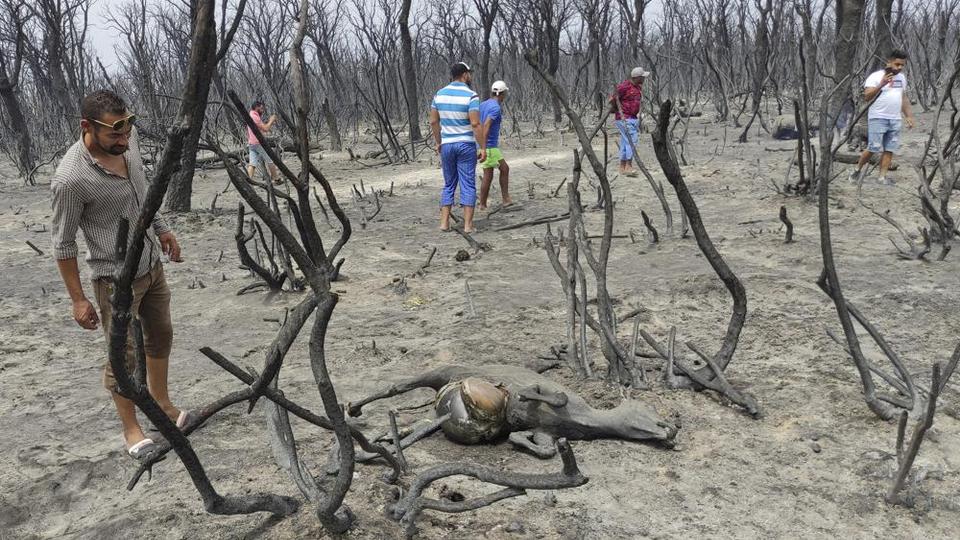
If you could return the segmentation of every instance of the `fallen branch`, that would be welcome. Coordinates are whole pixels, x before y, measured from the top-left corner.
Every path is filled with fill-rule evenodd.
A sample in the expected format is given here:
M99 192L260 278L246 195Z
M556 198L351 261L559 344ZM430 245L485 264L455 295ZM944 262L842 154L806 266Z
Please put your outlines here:
M522 222L504 226L493 229L496 232L500 232L512 230L530 226L540 225L560 221L569 218L570 214L567 211L566 213L558 214L536 218Z
M895 228L906 242L910 251L903 250L892 238L888 238L897 250L900 258L908 260L924 260L926 256L931 250L931 243L927 228L919 228L924 243L918 246L907 232L895 219L891 217L889 209L881 213L860 200L860 205L872 212L873 214L882 219Z
M562 460L563 466L559 473L547 474L527 474L505 471L501 469L460 462L437 465L423 472L415 478L406 494L399 500L388 508L390 518L403 522L408 539L416 533L415 521L424 509L428 509L451 513L474 510L506 498L525 494L527 489L545 490L550 489L563 489L581 486L588 482L588 478L581 473L570 445L566 439L557 439L557 450ZM443 478L460 475L469 476L484 482L507 487L493 494L461 502L445 502L423 497L423 492L433 483Z
M833 159L834 162L848 164L858 164L861 157L860 154L854 154L840 153L838 152ZM879 153L873 155L869 161L870 164L878 166L880 154ZM888 170L895 171L899 168L897 163L891 162Z
M24 242L35 251L39 256L43 256L44 252L34 245L31 241L28 240Z

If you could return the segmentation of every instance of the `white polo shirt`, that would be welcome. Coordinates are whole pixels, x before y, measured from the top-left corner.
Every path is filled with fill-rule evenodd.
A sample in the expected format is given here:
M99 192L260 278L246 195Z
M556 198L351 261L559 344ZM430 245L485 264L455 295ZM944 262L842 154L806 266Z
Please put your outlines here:
M894 77L892 81L881 89L879 96L870 107L868 114L868 119L883 119L900 120L902 116L902 101L907 82L902 72ZM885 75L885 70L878 70L867 77L864 83L864 88L875 87L880 85Z

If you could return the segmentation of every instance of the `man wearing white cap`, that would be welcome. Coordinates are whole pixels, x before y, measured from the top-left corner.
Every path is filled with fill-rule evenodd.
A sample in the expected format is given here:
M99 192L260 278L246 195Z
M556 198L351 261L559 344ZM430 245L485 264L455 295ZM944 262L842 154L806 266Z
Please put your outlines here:
M635 67L630 74L630 78L620 83L616 88L616 92L610 98L611 109L615 112L616 124L621 134L620 147L620 163L619 172L628 176L637 176L632 167L633 147L637 144L639 128L639 116L642 110L642 89L644 78L651 74L640 67Z
M480 118L483 137L486 142L486 160L481 163L483 173L479 201L479 208L484 211L487 207L487 202L495 168L499 169L499 181L502 199L504 207L513 203L508 193L509 168L499 148L499 137L502 118L502 111L501 106L507 95L508 87L504 81L496 81L491 87L491 97L480 105Z

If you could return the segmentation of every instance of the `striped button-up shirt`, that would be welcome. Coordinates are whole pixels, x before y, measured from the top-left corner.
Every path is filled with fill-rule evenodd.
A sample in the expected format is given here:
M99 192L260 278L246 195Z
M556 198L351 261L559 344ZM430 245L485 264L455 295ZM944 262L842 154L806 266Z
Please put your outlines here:
M130 138L128 150L124 155L127 165L128 177L119 176L107 170L91 155L82 138L69 148L60 162L51 183L53 216L52 220L53 254L58 261L78 257L76 233L79 226L87 246L86 262L92 271L94 279L113 275L118 267L116 259L116 239L121 218L129 219L131 237L145 197L148 184L135 132ZM171 230L159 216L153 220L152 231L148 230L136 277L144 275L159 261L161 250L157 235Z
M441 134L441 144L458 143L476 143L469 119L469 112L476 110L479 114L480 103L478 95L474 92L464 82L453 82L437 92L431 104L432 109L437 110L440 118Z

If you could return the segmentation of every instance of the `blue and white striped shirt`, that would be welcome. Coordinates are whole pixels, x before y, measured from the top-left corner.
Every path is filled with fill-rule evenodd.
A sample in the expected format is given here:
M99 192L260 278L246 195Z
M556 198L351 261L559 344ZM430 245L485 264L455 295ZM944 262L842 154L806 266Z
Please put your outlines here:
M469 112L474 111L479 113L480 101L478 95L474 92L463 82L453 82L437 92L431 104L431 108L438 111L440 119L441 131L441 144L456 143L476 143L469 119Z

